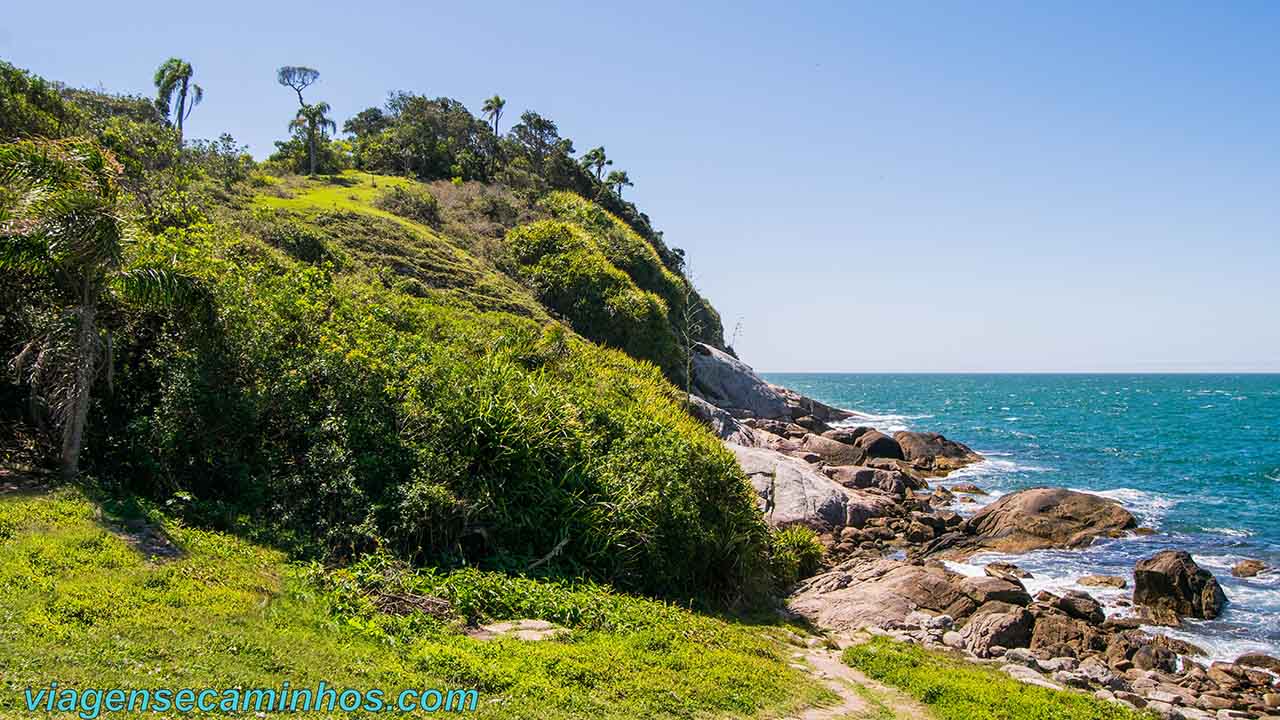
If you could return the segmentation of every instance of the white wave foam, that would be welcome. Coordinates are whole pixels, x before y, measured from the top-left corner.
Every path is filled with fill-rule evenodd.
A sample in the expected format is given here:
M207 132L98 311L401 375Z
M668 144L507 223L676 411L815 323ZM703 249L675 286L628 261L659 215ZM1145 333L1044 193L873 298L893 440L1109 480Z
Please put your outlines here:
M1078 491L1092 494L1118 501L1137 516L1141 523L1149 527L1157 528L1173 507L1177 504L1179 500L1157 493L1149 492L1131 488L1119 488L1103 491L1071 488Z
M1255 533L1247 529L1242 529L1219 527L1203 527L1202 530L1204 532L1242 538L1252 537Z
M876 414L854 411L853 416L844 420L833 423L832 427L844 427L869 426L881 431L890 433L910 429L909 421L933 418L931 414L912 415L900 414Z

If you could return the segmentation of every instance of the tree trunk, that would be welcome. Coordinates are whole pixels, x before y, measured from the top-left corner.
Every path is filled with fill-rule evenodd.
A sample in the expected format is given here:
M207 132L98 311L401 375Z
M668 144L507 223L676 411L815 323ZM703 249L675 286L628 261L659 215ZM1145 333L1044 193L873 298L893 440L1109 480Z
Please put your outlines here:
M82 304L78 309L79 321L76 362L72 387L69 392L67 416L63 430L63 439L61 460L63 476L68 480L74 479L79 473L79 460L90 401L90 390L93 382L96 351L96 329L95 325L97 294L92 280L85 280L82 290Z
M179 99L179 106L177 116L177 128L179 143L181 145L183 133L183 125L188 86L188 81L184 79L181 87Z
M314 177L316 170L316 164L315 135L316 135L314 123L312 123L308 138L309 150L310 175Z

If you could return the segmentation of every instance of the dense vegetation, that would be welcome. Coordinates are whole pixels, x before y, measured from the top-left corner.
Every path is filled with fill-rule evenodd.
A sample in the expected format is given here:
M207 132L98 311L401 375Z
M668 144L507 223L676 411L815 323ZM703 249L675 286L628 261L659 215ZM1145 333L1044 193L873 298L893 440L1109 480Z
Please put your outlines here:
M171 58L155 75L159 101L62 88L0 63L3 160L0 343L12 362L2 387L7 451L43 463L60 436L63 471L82 467L101 486L160 500L189 523L243 532L303 556L349 561L379 551L423 566L469 566L594 579L666 597L734 604L768 589L771 543L737 463L683 408L684 356L696 338L723 345L720 319L683 274L683 260L620 193L630 183L597 148L579 160L551 121L527 111L506 134L498 134L502 98L486 101L486 123L455 101L402 94L343 123L350 140L336 140L329 107L312 99L319 74L310 68L282 67L278 79L298 95L299 111L272 160L257 165L228 134L212 142L183 140L180 124L204 97L190 64Z
M772 717L831 697L788 663L791 649L772 638L786 634L780 629L726 622L589 583L541 582L472 570L446 575L414 572L378 557L331 575L318 566L286 564L280 554L230 536L182 525L145 506L114 506L104 518L79 492L63 490L50 495L0 496L0 717L25 717L24 689L46 687L54 679L64 688L277 688L286 679L296 689L323 681L339 688L385 689L390 699L401 689L477 689L479 718L709 718ZM544 618L569 629L564 641L476 640L456 630L468 620L483 622L515 618ZM185 551L182 556L151 561L131 547L140 527L161 526ZM452 601L452 608L432 615L389 607L385 591L428 591ZM155 718L155 712L110 713L118 718ZM371 717L388 714L333 713L327 717Z

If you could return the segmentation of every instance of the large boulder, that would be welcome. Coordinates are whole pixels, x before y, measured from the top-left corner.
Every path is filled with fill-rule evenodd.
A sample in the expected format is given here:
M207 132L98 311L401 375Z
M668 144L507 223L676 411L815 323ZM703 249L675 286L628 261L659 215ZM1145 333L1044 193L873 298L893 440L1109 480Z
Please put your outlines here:
M866 489L875 488L899 497L904 497L912 484L904 474L896 470L887 470L858 465L834 465L823 468L823 472L834 481L848 488Z
M936 476L945 475L957 469L984 460L982 456L963 444L948 439L938 433L899 431L892 436L900 447L904 459L922 472Z
M1135 565L1134 580L1134 603L1152 609L1156 614L1171 613L1178 617L1215 618L1220 614L1227 599L1217 580L1210 572L1199 567L1189 553L1182 551L1167 550L1140 561Z
M1006 495L977 513L965 523L964 530L969 537L968 545L1005 552L1022 552L1045 548L1072 548L1087 545L1096 537L1113 535L1136 526L1135 518L1117 502L1095 495L1058 488L1034 488Z
M868 564L848 563L802 582L786 603L789 609L820 627L837 631L848 631L873 626L886 626L902 622L913 612L922 611L959 619L969 615L980 606L959 584L960 576L944 567L919 565L891 559L882 559Z
M868 430L857 438L854 443L855 447L861 450L866 458L884 458L900 460L904 459L903 451L896 440L876 430Z
M755 448L728 444L759 496L759 503L767 522L772 526L804 525L821 531L849 526L861 528L871 518L893 515L898 509L891 498L841 486L803 461L766 448Z
M694 344L691 355L693 382L693 390L704 399L738 417L757 417L771 419L791 419L792 415L787 399L779 389L767 383L742 361L718 349L702 343Z
M1031 611L1036 617L1030 643L1031 650L1059 650L1067 647L1077 656L1087 652L1101 652L1107 648L1106 635L1086 622L1056 611L1052 612L1037 612L1038 608L1032 606Z
M1034 619L1025 608L1004 602L992 600L982 605L973 614L960 632L966 648L979 657L990 657L992 647L1015 648L1025 648L1029 646Z
M855 465L861 463L865 456L864 451L854 445L847 444L819 435L808 433L797 441L798 449L800 453L817 455L824 462L831 465Z

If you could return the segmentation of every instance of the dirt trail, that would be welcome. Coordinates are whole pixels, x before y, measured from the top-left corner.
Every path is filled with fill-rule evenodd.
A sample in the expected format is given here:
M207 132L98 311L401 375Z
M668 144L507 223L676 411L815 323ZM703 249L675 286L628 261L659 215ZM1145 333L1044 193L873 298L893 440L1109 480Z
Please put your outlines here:
M790 716L785 720L932 720L932 716L918 703L897 690L869 678L859 671L843 664L840 651L820 646L799 650L797 661L807 665L811 673L841 698L836 705L810 708ZM860 642L866 639L858 638L849 642Z

